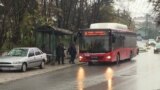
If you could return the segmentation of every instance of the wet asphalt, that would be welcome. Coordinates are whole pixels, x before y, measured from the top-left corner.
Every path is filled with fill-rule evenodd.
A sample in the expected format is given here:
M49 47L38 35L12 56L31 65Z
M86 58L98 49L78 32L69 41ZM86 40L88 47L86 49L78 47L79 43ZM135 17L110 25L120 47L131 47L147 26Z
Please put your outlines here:
M56 71L39 75L34 76L11 82L3 84L0 85L0 90L160 90L160 54L153 54L153 48L146 52L141 53L130 61L127 60L120 63L120 65L113 64L109 63L105 64L96 64L92 66L88 66L87 64L79 65L71 67Z

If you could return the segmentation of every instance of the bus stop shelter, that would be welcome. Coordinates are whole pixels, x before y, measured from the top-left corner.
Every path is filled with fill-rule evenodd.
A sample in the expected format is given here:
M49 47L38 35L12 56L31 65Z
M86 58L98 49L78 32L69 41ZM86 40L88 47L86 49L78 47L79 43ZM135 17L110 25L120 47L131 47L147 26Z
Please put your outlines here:
M53 63L55 60L56 47L58 43L62 43L65 45L63 46L68 46L68 45L71 41L72 40L72 36L73 32L70 31L65 29L54 27L56 26L40 26L42 27L38 27L35 31L36 31L35 34L35 43L36 47L40 48L43 52L47 53L47 55L50 63L53 59Z

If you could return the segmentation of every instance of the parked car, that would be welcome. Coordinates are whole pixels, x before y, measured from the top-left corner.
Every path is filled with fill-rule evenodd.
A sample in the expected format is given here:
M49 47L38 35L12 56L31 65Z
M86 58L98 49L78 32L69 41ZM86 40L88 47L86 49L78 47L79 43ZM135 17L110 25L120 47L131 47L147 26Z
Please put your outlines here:
M0 69L3 70L22 70L20 71L25 72L28 68L37 67L41 67L39 68L43 69L45 65L45 62L47 62L47 57L45 53L44 53L39 49L35 47L21 47L19 48L15 48L13 49L5 56L0 57Z
M156 45L156 41L153 39L149 39L147 43L147 45L151 46L155 46Z
M155 53L159 53L160 51L160 43L158 43L155 45L154 52Z

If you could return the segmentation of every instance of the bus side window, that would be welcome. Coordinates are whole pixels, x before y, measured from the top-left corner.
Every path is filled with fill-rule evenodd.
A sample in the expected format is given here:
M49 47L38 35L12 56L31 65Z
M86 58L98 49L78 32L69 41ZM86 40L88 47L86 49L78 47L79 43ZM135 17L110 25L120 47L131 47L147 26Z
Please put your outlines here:
M116 38L115 35L112 34L112 43L115 43L116 42Z

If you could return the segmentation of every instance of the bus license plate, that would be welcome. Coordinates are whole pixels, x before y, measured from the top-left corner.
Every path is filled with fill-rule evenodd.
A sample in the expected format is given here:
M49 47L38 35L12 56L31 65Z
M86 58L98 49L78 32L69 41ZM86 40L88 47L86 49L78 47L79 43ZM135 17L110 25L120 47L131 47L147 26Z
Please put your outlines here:
M93 62L98 62L98 60L90 60Z

